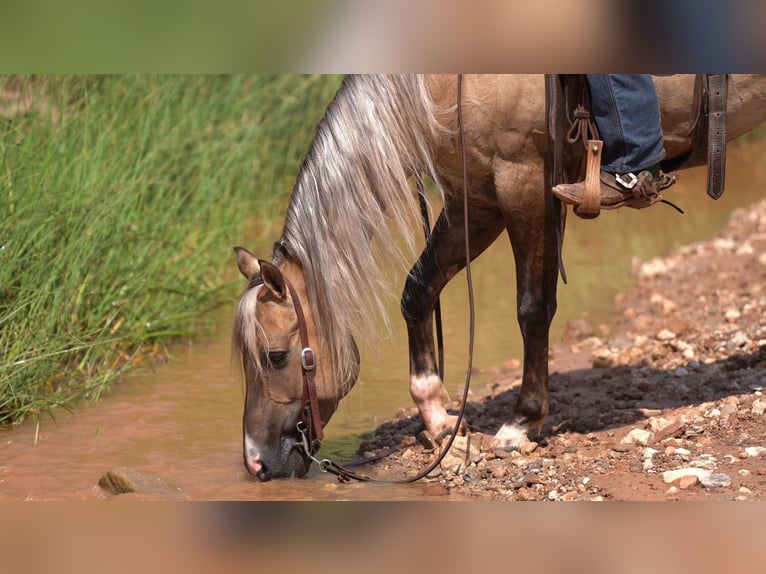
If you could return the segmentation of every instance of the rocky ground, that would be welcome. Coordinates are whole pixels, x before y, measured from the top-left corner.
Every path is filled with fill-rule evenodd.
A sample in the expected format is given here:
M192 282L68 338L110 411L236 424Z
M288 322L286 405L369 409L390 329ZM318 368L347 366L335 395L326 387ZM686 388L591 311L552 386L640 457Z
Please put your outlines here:
M609 328L596 330L583 319L569 323L564 345L554 346L550 354L551 413L540 434L521 453L489 450L489 439L510 413L516 401L521 378L518 360L490 373L493 385L471 391L465 413L471 430L467 438L458 436L448 456L426 481L427 494L487 499L529 500L766 500L766 398L763 394L766 367L766 201L733 214L728 230L712 240L685 247L664 258L635 263L636 288L616 298L618 318ZM420 432L423 424L414 408L378 428L360 444L359 456L370 459L395 447L396 451L361 468L377 476L401 477L422 470L440 450Z

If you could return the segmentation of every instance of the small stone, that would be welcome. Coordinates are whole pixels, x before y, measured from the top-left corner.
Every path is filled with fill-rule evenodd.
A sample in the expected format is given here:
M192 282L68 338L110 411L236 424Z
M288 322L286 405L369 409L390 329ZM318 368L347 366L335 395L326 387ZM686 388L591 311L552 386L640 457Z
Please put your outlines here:
M621 441L622 444L639 444L645 446L651 443L654 439L654 433L638 428L633 428Z
M662 329L657 333L656 338L661 341L668 341L676 338L676 334L671 331L667 329Z
M729 415L734 413L737 412L737 406L733 404L729 403L725 403L720 407L720 412L725 415Z
M450 494L450 491L444 486L440 484L436 483L437 484L430 484L424 487L423 494L430 497L437 496L445 496Z
M740 469L737 473L741 476L747 476L751 475L751 471L747 469Z
M702 481L703 476L707 478L712 473L709 471L704 469L693 467L680 468L682 469L666 471L662 473L663 481L667 484L673 483L683 477L688 476L693 476Z
M167 494L180 492L179 488L168 484L158 477L152 477L128 468L122 467L108 471L100 478L98 484L101 488L113 494L138 493L163 493Z
M608 348L599 348L591 355L591 361L592 367L597 369L604 368L609 368L616 365L616 357Z
M455 436L449 452L445 456L440 465L443 470L451 470L457 473L464 472L467 467L475 457L479 456L480 452L481 437L477 437Z
M745 333L741 331L737 331L731 339L727 342L726 347L731 350L744 348L750 341L750 340Z
M727 488L731 486L731 478L727 475L723 473L713 473L705 477L701 477L700 480L703 486L710 488Z
M735 247L735 243L732 239L724 238L717 238L712 242L712 246L715 250L720 251L733 251Z
M700 481L698 477L694 475L687 475L679 478L672 484L676 484L680 490L686 490L698 484Z
M744 486L741 486L738 490L739 493L744 494L751 494L752 492L751 490Z
M730 309L728 310L727 310L724 316L726 320L726 321L731 323L735 322L740 318L741 314L738 310L734 309Z
M749 447L746 447L744 450L747 456L753 458L758 457L762 457L766 456L766 447L758 446L753 446Z
M520 447L520 451L522 455L528 455L535 451L538 447L538 443L533 441L530 441Z
M666 263L660 258L655 258L640 265L637 273L639 277L646 278L655 277L667 273L668 267Z
M434 449L438 447L438 443L436 439L430 432L424 430L417 435L417 439L423 447L429 450Z
M683 366L679 366L673 371L673 375L680 378L681 377L687 376L689 374L689 370Z
M557 500L559 495L557 489L556 491L555 489L548 492L547 497L549 500L553 501Z
M574 319L567 322L563 338L565 344L570 344L581 341L593 336L594 332L593 326L584 318L580 318L578 319Z
M751 410L753 414L762 415L766 410L766 402L756 399L751 406Z

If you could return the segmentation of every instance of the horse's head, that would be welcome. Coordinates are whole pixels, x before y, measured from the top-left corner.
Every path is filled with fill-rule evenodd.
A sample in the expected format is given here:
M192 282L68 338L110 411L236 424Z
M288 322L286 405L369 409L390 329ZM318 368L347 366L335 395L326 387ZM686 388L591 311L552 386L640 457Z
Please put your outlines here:
M281 477L300 477L307 473L311 461L300 445L301 437L297 427L300 420L304 390L301 337L298 318L291 288L299 300L304 315L309 344L314 351L316 366L314 375L321 421L323 425L329 421L340 400L356 381L358 369L344 381L336 381L326 343L318 336L314 315L308 302L303 275L300 265L284 256L275 257L274 264L259 260L244 248L236 247L238 269L249 281L240 301L234 319L233 341L234 349L241 357L246 385L243 424L245 466L250 474L260 480Z

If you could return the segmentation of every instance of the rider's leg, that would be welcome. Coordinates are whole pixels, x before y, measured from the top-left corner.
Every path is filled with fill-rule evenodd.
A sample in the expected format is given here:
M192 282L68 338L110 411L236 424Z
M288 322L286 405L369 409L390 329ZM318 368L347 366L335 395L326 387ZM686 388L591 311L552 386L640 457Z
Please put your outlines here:
M657 95L650 75L615 74L611 75L586 75L591 95L591 113L597 125L604 147L602 155L602 170L610 173L625 174L655 167L665 155Z
M601 180L601 208L608 209L626 205L638 208L650 206L660 199L660 192L674 183L674 177L661 174L659 170L659 162L665 156L657 95L650 75L586 75L591 95L591 113L595 120L604 144L602 155ZM562 184L554 187L554 193L567 204L580 205L584 197L584 182L572 184Z

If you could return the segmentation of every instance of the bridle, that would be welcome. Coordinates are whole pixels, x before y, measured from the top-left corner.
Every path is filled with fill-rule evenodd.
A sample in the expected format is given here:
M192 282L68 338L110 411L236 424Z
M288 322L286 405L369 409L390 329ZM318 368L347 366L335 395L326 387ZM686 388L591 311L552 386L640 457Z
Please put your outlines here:
M303 384L303 394L300 413L300 418L297 428L302 438L302 446L308 455L312 456L320 449L323 438L323 428L320 415L316 385L314 380L316 368L316 353L309 344L307 325L301 303L296 291L288 279L283 277L291 297L298 321L301 350L300 358Z
M465 245L466 262L465 266L469 299L469 338L467 371L461 404L453 431L439 456L430 464L415 476L399 480L382 480L359 474L329 459L318 459L315 455L319 450L323 436L323 429L320 415L315 381L316 361L316 353L309 344L307 326L302 305L295 289L285 276L284 280L292 300L298 323L301 346L301 365L303 384L303 394L300 419L295 427L302 439L295 447L303 449L305 456L317 463L321 471L335 474L340 482L347 482L351 480L396 483L409 483L414 482L430 474L441 462L449 450L462 424L469 389L473 357L475 316L472 279L470 265L470 246L468 230L468 200L466 162L462 109L462 74L457 75L457 117L463 176ZM424 215L424 225L428 234L429 224ZM282 248L287 249L283 238L279 243ZM440 364L444 351L440 349ZM419 191L422 184L418 177ZM440 366L441 376L444 368Z
M287 278L283 277L291 297L298 322L299 334L301 345L301 366L303 385L303 394L299 420L295 427L302 440L295 446L301 448L310 460L317 463L321 471L337 475L340 482L348 482L352 479L363 481L372 480L368 476L358 474L328 459L318 459L315 455L319 450L324 436L315 381L316 361L316 354L309 343L307 325L301 302L295 289Z

